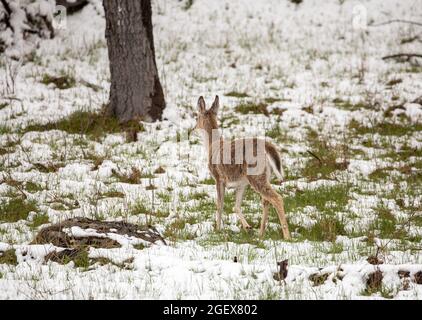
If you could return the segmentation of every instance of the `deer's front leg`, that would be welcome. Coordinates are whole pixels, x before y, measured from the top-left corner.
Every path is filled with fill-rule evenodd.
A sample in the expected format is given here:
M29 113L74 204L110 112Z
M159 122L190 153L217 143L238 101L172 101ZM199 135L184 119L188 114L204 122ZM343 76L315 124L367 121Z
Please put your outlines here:
M235 208L235 212L240 219L242 225L245 230L247 230L251 229L251 227L246 220L243 214L242 215L241 205L243 197L244 192L246 187L245 185L240 185L236 190L236 197Z
M223 183L217 180L216 182L217 194L217 204L216 223L216 230L220 230L221 226L222 214L224 205L224 201L225 187Z

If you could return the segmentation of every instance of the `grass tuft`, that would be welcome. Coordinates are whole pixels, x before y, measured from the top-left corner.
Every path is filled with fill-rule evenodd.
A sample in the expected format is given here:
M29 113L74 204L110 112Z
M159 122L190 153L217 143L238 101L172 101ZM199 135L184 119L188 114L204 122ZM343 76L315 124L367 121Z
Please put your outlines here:
M306 163L301 172L301 176L306 177L309 179L314 180L321 178L327 178L332 173L338 170L345 170L348 168L349 148L344 142L333 146L329 145L327 141L322 139L318 133L312 130L309 130L307 139L310 144L311 150L307 151L312 157Z
M248 103L242 103L238 105L235 107L235 111L242 114L263 114L269 117L269 113L267 109L267 104L263 103L254 103L250 102Z
M250 96L247 93L232 91L229 92L224 95L230 97L242 98L246 98Z
M54 122L50 122L44 125L34 124L27 126L24 130L24 132L35 131L61 130L71 134L83 134L92 139L97 140L106 134L110 133L114 133L131 130L141 131L145 130L142 124L137 121L131 121L127 123L119 123L118 119L107 114L106 111L97 112L81 111L76 111L67 117Z
M49 222L49 218L47 214L43 213L42 214L38 214L34 216L30 224L31 229L35 229L40 226L44 224L50 223Z
M14 249L10 249L3 252L0 252L0 264L5 264L12 265L16 266L18 263L15 251Z
M16 198L10 199L0 204L0 221L7 222L16 222L20 220L26 220L30 212L39 210L35 202L36 201L29 200L25 200L19 197L14 197Z
M311 228L307 228L300 226L293 226L292 230L293 229L300 234L301 238L313 241L325 241L334 242L338 235L346 235L345 226L343 222L334 216L325 216L318 219L315 224Z
M71 75L69 74L65 74L61 76L53 76L48 74L44 74L42 79L41 82L42 83L46 85L53 84L58 88L62 90L71 88L75 86L76 82L75 78Z
M357 121L353 119L349 124L349 129L356 133L360 135L370 134L374 134L376 133L385 136L403 136L414 132L418 132L422 131L422 124L408 125L410 124L401 123L381 122L376 124L371 127L364 126Z

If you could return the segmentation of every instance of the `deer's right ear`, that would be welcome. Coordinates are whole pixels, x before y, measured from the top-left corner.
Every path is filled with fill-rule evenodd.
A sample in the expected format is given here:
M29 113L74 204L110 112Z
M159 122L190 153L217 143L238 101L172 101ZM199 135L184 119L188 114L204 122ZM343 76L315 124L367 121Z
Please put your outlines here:
M203 113L205 113L206 110L205 101L203 97L204 96L200 96L198 100L197 106L198 110L198 112Z
M210 109L216 116L218 114L219 104L219 98L217 94L215 98L215 99Z

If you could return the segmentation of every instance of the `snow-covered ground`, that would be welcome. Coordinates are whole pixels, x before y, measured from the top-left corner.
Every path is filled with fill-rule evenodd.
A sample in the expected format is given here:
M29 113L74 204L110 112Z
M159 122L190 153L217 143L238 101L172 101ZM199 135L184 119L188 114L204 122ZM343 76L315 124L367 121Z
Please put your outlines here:
M62 130L36 130L37 126L62 119L75 112L100 110L107 101L110 76L104 32L105 24L101 2L93 1L79 13L68 17L66 26L54 39L42 41L30 60L22 63L1 56L0 61L0 165L1 173L0 252L14 250L18 263L0 263L0 299L207 299L356 299L373 298L422 299L422 285L416 283L415 275L422 270L422 153L422 60L397 61L381 58L389 54L422 52L422 28L416 25L395 23L378 26L365 26L397 18L416 21L422 16L420 1L382 0L361 1L305 0L298 6L286 0L221 0L215 1L195 0L188 9L185 1L154 0L153 18L158 70L165 91L167 106L162 122L145 125L136 142L128 142L124 133L107 134L96 139ZM196 101L203 94L209 103L216 94L220 95L224 136L266 136L282 148L287 180L275 188L284 196L293 241L282 241L276 214L272 211L266 237L260 241L257 230L261 214L260 199L251 191L247 193L243 208L247 219L255 227L252 233L242 232L229 204L225 209L223 232L214 231L215 189L207 169L203 148L197 135L183 140L195 123ZM153 224L168 240L168 245L154 245L141 249L128 242L120 248L89 250L90 258L104 257L115 263L94 263L85 268L43 260L44 256L57 249L51 245L30 245L36 233L48 224L79 216L101 219ZM4 219L6 203L23 195L36 208L26 218L12 223ZM62 90L43 83L46 75L73 77L76 82L72 88ZM288 275L284 282L273 280L278 261L289 259ZM334 170L324 173L307 150L326 161L335 153ZM134 184L123 182L114 172L129 174L137 168L145 178ZM382 286L372 291L366 287L369 274L382 271ZM366 261L377 252L384 264L374 265ZM269 116L257 112L260 103L267 105ZM226 202L233 205L233 193L229 192ZM87 82L100 86L100 90L87 86ZM39 217L49 218L41 223L35 223ZM153 173L160 166L165 173Z

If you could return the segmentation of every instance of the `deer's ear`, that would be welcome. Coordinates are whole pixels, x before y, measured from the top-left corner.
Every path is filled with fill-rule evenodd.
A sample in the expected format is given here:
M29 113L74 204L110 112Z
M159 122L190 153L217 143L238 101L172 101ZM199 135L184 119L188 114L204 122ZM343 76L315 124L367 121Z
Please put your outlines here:
M203 97L204 96L200 96L198 100L197 106L198 112L203 113L205 113L206 110L205 101Z
M217 94L215 98L215 99L210 109L214 114L217 114L218 113L219 105L219 98Z

